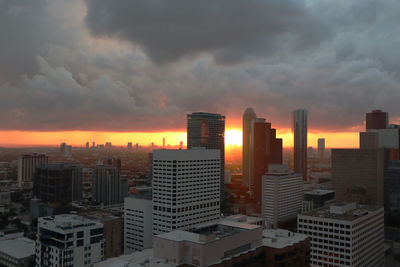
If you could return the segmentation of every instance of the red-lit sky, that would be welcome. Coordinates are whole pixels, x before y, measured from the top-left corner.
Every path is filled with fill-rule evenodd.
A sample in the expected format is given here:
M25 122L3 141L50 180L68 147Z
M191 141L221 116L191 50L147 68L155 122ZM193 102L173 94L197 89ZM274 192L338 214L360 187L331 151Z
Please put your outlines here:
M286 146L290 146L290 111L300 108L309 110L309 145L315 146L317 137L326 137L327 147L358 147L358 132L362 130L365 113L377 108L389 112L392 123L399 122L400 76L399 51L400 36L398 28L392 25L400 25L400 2L394 0L368 1L273 0L269 1L247 0L191 1L177 0L166 3L162 1L54 0L28 0L10 1L0 3L0 32L5 34L0 35L0 146L55 144L62 141L75 145L82 145L87 141L101 143L109 141L117 145L124 145L129 141L145 144L152 142L159 144L164 136L171 145L185 140L186 114L195 111L221 113L227 116L226 141L230 144L240 144L241 116L246 107L253 107L259 117L265 117L277 129Z

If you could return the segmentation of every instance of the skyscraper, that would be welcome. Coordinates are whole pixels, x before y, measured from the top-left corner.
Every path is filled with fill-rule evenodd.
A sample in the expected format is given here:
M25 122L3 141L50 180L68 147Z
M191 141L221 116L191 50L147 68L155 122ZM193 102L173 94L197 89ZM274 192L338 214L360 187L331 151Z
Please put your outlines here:
M92 182L92 192L93 200L99 203L106 205L110 205L120 203L123 201L122 193L122 181L120 177L120 172L116 166L108 165L97 165L94 170ZM126 196L126 193L123 195Z
M325 139L323 138L319 138L318 141L318 156L321 161L324 157L325 151Z
M250 185L250 178L252 175L252 163L251 140L251 135L252 137L251 127L253 120L256 119L256 114L252 108L247 108L244 113L243 116L243 120L242 131L243 135L242 152L242 184L247 187L251 186Z
M75 200L80 200L82 197L82 168L79 164L67 163L49 163L38 165L34 177L34 187L33 194L47 204L58 205L63 205Z
M185 230L194 228L195 225L218 219L220 215L220 151L213 149L195 148L186 150L154 150L153 157L153 234L158 234L171 231L177 229L181 229Z
M204 147L208 149L220 149L220 177L221 203L222 205L225 193L224 177L225 140L225 116L218 114L199 112L195 112L187 115L187 147L188 149L196 147Z
M372 112L368 113L366 113L366 128L367 130L374 129L386 129L388 126L388 114L387 112L383 112L380 110L373 110Z
M292 131L294 144L293 145L293 156L294 168L293 168L296 173L301 173L303 176L303 180L308 180L307 169L307 110L303 110L299 109L292 112Z

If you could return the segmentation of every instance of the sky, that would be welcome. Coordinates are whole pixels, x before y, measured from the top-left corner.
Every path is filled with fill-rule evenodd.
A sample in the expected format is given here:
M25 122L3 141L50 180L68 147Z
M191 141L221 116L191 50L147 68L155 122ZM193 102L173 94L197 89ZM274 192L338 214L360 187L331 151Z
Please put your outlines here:
M377 108L389 112L392 123L400 122L399 100L400 62L400 2L395 0L218 0L189 1L185 0L18 0L0 0L0 146L56 144L61 140L77 145L90 141L101 143L108 141L122 145L129 141L161 144L163 136L173 144L185 141L186 114L196 111L220 113L227 117L227 143L240 145L241 117L247 107L253 107L258 116L266 118L284 139L284 146L290 146L290 111L303 107L309 111L309 143L314 146L318 137L326 137L328 147L358 147L358 132L364 128L365 113Z

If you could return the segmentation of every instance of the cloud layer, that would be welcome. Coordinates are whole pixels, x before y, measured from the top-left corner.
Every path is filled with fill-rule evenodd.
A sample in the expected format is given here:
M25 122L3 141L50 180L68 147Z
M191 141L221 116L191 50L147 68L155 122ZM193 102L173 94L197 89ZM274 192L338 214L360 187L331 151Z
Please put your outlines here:
M119 131L152 131L185 128L185 114L192 111L220 112L238 121L246 107L253 107L259 116L264 116L278 127L289 127L290 111L299 108L308 108L311 128L332 131L341 131L357 128L362 124L365 112L378 107L390 112L391 117L400 117L398 108L400 71L400 27L400 2L393 0L339 0L335 1L255 0L188 1L182 0L123 0L119 1L97 0L52 0L24 1L2 0L0 4L0 31L6 33L0 36L0 128L17 130L96 130Z

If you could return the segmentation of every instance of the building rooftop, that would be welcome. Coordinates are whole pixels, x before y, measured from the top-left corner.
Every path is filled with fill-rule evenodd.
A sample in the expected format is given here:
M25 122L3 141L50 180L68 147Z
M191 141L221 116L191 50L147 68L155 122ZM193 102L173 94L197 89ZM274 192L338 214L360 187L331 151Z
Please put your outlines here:
M63 214L61 215L42 217L38 219L38 223L42 225L44 225L50 228L65 230L68 230L81 227L94 226L96 225L100 227L102 226L102 224L98 222L89 219L78 215L72 214Z
M336 203L329 205L301 214L300 216L308 216L333 219L347 221L351 222L363 216L367 215L371 212L374 212L378 210L383 208L379 206L366 205L362 205L354 203Z
M94 264L95 267L174 267L179 265L170 263L165 260L153 257L153 249L147 249L139 252L135 252L131 254L123 255L115 258L111 258L99 263Z
M333 193L336 191L332 190L328 190L320 189L315 189L315 190L307 192L304 192L304 194L319 196L320 196Z
M174 241L187 241L196 243L203 244L216 240L224 238L242 232L258 228L260 228L260 226L248 224L230 220L223 219L223 220L216 221L199 225L198 227L193 230L189 231L177 230L170 232L158 235L157 237Z
M303 241L307 239L309 237L305 235L297 233L282 229L267 229L263 230L263 246L281 249Z
M0 252L10 256L16 259L22 259L30 256L34 256L35 254L35 241L24 237L19 237L19 238L0 241Z

